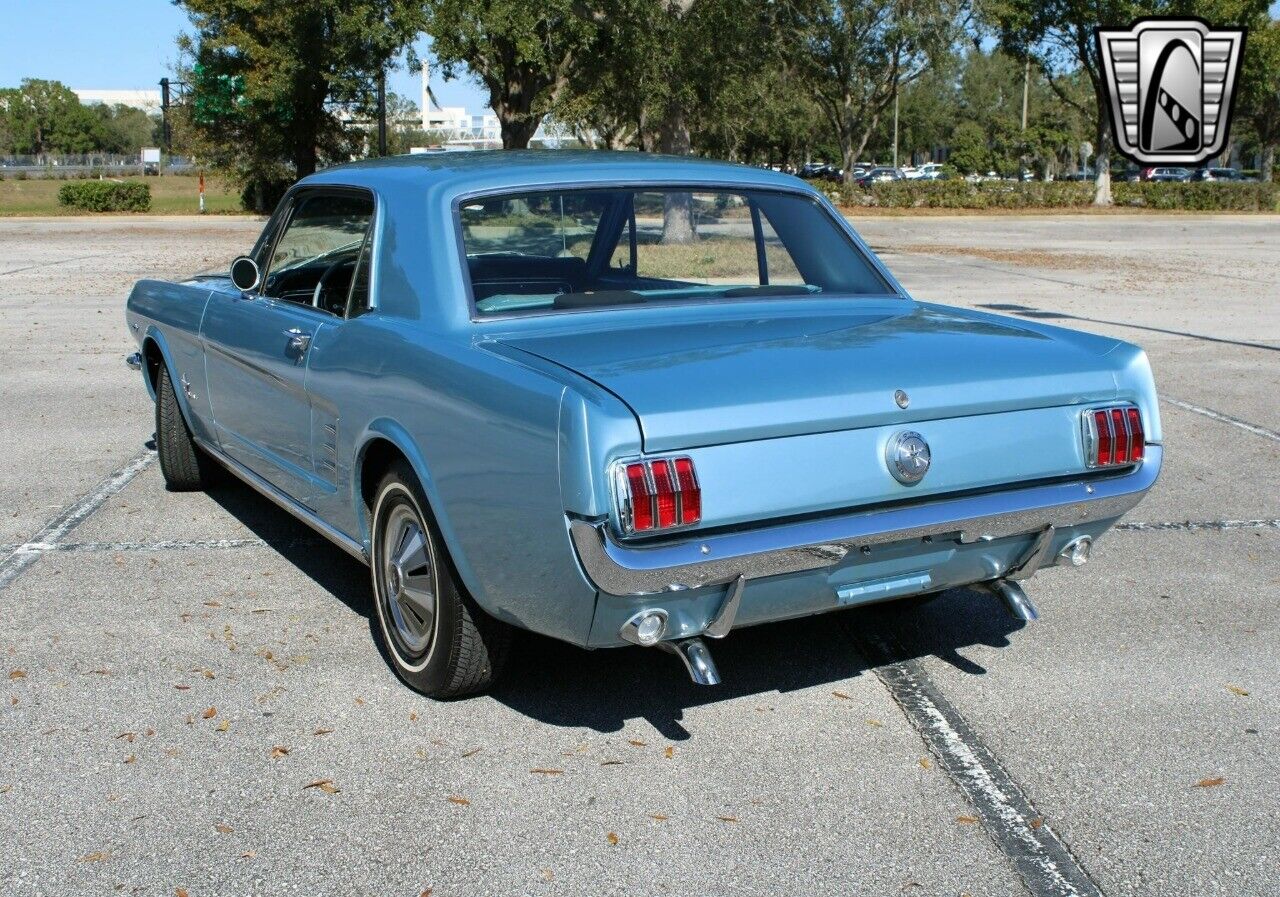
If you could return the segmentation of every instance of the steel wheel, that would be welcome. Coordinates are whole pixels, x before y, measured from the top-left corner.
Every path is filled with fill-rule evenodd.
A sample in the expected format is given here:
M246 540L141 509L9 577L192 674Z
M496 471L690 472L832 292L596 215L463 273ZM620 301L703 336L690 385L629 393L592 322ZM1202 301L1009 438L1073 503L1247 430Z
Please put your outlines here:
M410 503L399 503L387 513L382 529L378 560L380 576L378 596L396 648L407 662L417 661L428 653L435 635L438 605L437 567L431 542L415 508Z

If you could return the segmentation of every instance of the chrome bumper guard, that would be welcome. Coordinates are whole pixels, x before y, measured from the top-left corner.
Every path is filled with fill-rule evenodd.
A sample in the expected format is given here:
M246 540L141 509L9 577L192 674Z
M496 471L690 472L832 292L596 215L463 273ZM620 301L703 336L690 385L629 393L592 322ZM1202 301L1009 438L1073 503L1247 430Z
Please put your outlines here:
M852 552L873 546L916 539L957 540L966 544L1116 518L1133 508L1156 481L1162 462L1162 446L1148 445L1141 465L1117 475L994 492L736 532L731 532L652 547L619 544L612 536L606 523L571 521L570 534L584 570L598 590L616 596L636 596L725 584L741 577L749 579L821 569L838 565Z

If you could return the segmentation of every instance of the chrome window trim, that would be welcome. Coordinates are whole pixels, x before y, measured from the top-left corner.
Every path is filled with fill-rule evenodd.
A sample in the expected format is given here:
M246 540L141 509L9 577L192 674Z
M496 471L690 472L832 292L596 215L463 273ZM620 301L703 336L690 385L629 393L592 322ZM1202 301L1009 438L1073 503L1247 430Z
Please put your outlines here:
M851 248L862 257L883 280L891 292L876 294L823 294L822 298L861 301L913 299L825 195L804 185L761 185L721 179L676 179L647 181L601 179L574 181L554 181L517 187L493 187L460 193L453 198L450 208L459 274L463 279L470 321L474 324L551 315L593 314L612 310L607 307L589 307L557 310L543 309L487 314L478 312L471 282L460 211L463 204L473 200L533 193L594 189L605 190L647 190L680 189L694 191L701 189L746 192L764 192L798 196L812 201L832 219L837 228L852 243ZM656 308L673 306L710 305L725 301L707 299L647 303L647 307ZM768 301L805 301L813 297L774 297Z
M1065 482L1011 489L757 528L691 537L678 542L655 545L621 543L614 539L607 522L570 519L570 536L583 569L592 585L604 594L631 596L725 584L741 576L749 579L823 569L841 564L850 554L870 546L927 538L936 542L948 540L964 544L1019 535L1033 536L1049 525L1058 529L1116 519L1136 505L1156 481L1162 465L1162 446L1149 443L1142 462L1118 469L1115 476L1079 478Z

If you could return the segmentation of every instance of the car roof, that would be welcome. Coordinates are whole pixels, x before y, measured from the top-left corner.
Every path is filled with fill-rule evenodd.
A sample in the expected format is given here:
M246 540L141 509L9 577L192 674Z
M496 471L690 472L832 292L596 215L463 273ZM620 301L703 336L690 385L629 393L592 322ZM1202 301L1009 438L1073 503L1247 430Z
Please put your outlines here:
M783 188L813 192L805 182L789 174L749 166L688 156L670 156L631 151L576 150L485 150L424 153L371 159L327 168L302 180L302 184L339 184L376 187L434 187L453 195L475 191L556 185L590 186L596 184L684 183Z

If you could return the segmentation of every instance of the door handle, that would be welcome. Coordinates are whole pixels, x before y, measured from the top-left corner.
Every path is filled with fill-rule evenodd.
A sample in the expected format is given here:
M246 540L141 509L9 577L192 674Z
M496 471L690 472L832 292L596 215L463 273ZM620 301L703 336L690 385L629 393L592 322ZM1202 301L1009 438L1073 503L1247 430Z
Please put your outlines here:
M311 338L311 334L305 332L297 327L283 330L283 334L289 338L288 349L300 354L305 352L308 349Z

